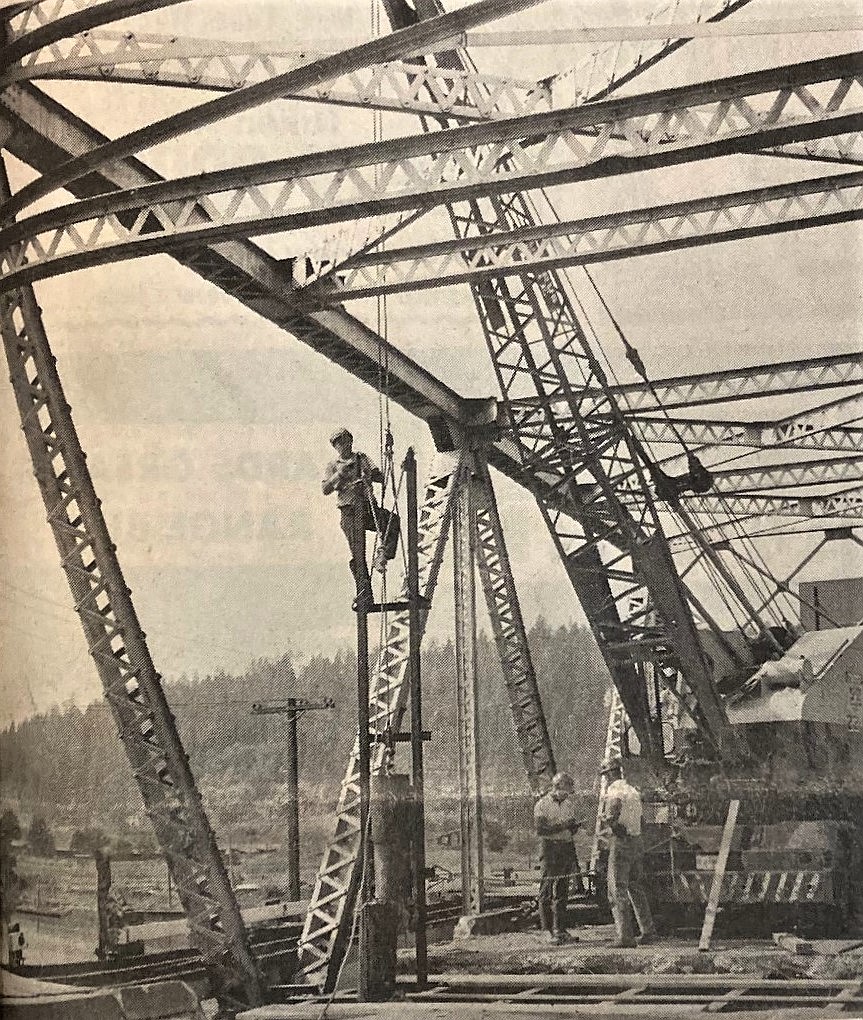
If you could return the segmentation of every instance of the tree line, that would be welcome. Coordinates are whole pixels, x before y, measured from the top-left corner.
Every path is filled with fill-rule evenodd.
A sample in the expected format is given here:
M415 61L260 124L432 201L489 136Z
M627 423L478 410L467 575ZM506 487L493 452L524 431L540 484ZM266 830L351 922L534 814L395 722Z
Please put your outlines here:
M252 703L291 697L334 698L335 709L301 715L299 726L301 797L306 809L326 813L334 805L355 729L356 658L352 651L339 650L333 655L316 655L301 661L256 659L241 676L221 671L208 676L182 676L165 683L166 694L210 815L218 826L239 826L254 815L262 832L270 815L275 825L279 806L286 799L285 718L277 715L251 715ZM103 702L82 709L70 704L36 716L0 732L0 798L31 817L37 815L57 826L76 826L86 817L116 833L138 826L145 840L149 833L112 715ZM529 641L558 767L573 771L578 786L589 790L603 750L607 712L604 706L609 677L589 629L575 625L552 629L541 619L529 630ZM527 786L494 640L482 633L478 639L478 675L483 784L487 798L505 800L525 793ZM429 800L451 800L458 792L455 714L455 655L452 641L425 641L422 660L424 725L433 735L426 747L426 789ZM401 749L399 761L407 761L408 752Z

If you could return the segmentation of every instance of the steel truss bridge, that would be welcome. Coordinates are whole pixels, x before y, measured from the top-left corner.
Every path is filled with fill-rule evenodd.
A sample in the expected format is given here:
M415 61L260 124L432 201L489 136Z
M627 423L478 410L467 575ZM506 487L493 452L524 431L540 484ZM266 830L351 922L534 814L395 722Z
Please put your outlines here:
M655 677L721 758L741 751L712 681L697 633L715 624L704 585L720 582L738 620L769 641L771 613L792 616L792 578L829 542L863 544L863 355L842 353L846 337L823 338L818 357L618 383L603 362L567 269L801 230L814 240L821 228L863 217L863 65L858 51L670 88L639 90L641 75L668 66L693 37L745 18L759 0L670 0L657 4L643 38L601 46L578 64L540 79L481 73L463 46L468 32L516 12L542 17L542 0L482 0L446 14L439 0L381 0L391 30L335 53L141 32L118 21L175 5L174 24L183 25L182 0L8 0L0 5L7 40L0 62L0 144L37 176L13 194L4 168L0 181L0 303L3 342L25 439L86 641L216 994L229 1009L264 999L261 973L96 496L33 288L39 280L154 253L165 254L361 380L376 387L385 359L390 399L429 424L438 450L421 496L419 582L430 605L450 533L454 534L460 771L466 808L465 905L483 908L480 776L475 677L476 566L487 605L529 781L537 789L556 770L492 482L492 467L532 493L618 691L612 713L625 713L646 755L664 755L661 711L645 679ZM405 114L405 128L394 136L165 180L141 158L148 149L277 100ZM467 399L345 308L351 300L456 285L469 286L500 390L493 398ZM344 955L356 896L359 804L357 737L341 788L334 834L321 864L299 947L307 978L331 988ZM46 93L45 79L177 87L212 95L125 135L109 139ZM686 164L711 167L711 194L559 220L542 189L578 183L582 187ZM408 693L408 615L391 616L371 683L373 727L399 726ZM328 226L332 242L278 261L252 238ZM685 471L693 452L715 473L709 492L682 491L670 501L657 491L662 477ZM780 536L800 549L800 566L781 579L752 551L754 541ZM724 187L721 156L758 159L769 182L744 192ZM423 239L401 244L400 232L426 226ZM372 769L381 768L384 748L374 747ZM675 36L674 21L699 27ZM354 224L352 244L335 243Z

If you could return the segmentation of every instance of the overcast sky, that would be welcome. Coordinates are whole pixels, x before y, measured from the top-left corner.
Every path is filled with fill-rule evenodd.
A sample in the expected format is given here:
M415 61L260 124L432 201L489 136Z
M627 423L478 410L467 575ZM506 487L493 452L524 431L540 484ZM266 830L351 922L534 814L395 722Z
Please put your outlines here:
M243 668L256 655L329 653L352 641L351 586L336 509L320 492L321 468L331 454L327 439L335 425L349 424L362 448L374 454L378 444L378 394L161 254L41 282L35 288L98 493L158 669L165 675ZM598 265L594 277L654 377L859 349L863 306L859 223ZM2 719L17 718L70 699L84 705L101 691L56 556L9 388L0 393L0 483L4 495L0 552L0 660L3 666ZM371 114L328 106L280 101L142 154L167 177L372 139ZM369 1L297 0L293 2L197 0L128 21L136 30L300 44L326 36L359 36L369 33ZM464 395L494 395L496 385L467 287L395 296L388 301L389 338ZM553 191L563 216L577 216L831 173L840 168L752 156L734 157ZM830 34L696 40L629 88L633 92L860 48L860 35ZM532 499L503 478L497 490L526 620L542 615L555 624L582 618ZM205 99L202 93L114 84L45 83L46 91L111 136ZM519 27L639 23L655 3L557 0L505 24ZM586 48L517 47L476 52L480 69L535 80L578 63ZM756 0L738 19L860 13L855 3L784 3ZM434 452L427 429L394 406L392 414L398 457L415 444L423 472ZM810 576L861 573L858 547L838 544L809 570ZM451 632L451 567L446 563L429 628L438 637ZM805 405L798 398L726 410L728 417L783 415ZM781 574L806 550L806 543L781 542L765 550ZM314 238L303 235L265 239L260 243L278 255L300 251ZM600 343L618 369L623 365L619 341L600 323ZM418 130L411 118L385 117L385 136ZM10 159L13 188L32 178L30 171ZM372 302L349 305L349 311L375 325ZM432 214L421 228L445 237L443 217Z

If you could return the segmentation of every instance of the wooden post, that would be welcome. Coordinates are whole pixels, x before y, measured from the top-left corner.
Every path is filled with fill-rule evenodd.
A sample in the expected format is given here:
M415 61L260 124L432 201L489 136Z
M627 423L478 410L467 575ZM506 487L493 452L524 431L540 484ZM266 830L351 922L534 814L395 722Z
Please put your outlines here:
M713 930L718 910L722 886L736 823L740 800L732 800L729 805L721 839L719 851L714 871L699 944L699 951L709 951Z

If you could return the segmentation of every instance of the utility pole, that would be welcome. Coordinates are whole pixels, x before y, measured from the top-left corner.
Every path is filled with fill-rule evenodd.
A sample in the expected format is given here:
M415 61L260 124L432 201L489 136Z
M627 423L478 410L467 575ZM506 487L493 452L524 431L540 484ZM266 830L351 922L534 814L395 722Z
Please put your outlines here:
M265 715L272 714L287 715L287 760L288 804L287 820L288 864L288 894L291 901L296 902L300 900L300 839L299 816L299 772L298 717L305 712L331 709L335 707L335 700L329 698L316 702L301 698L289 698L282 702L271 702L253 703L251 711L253 715Z

